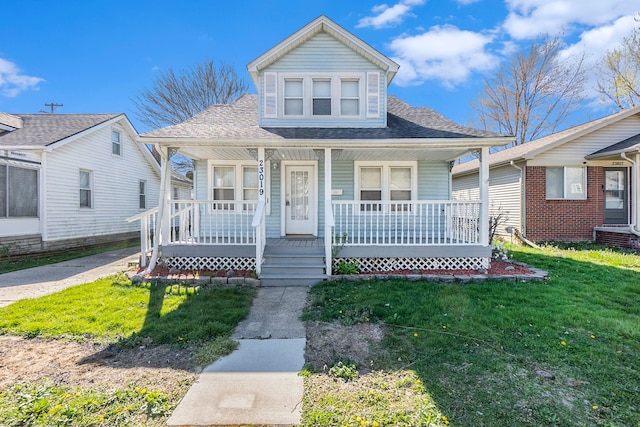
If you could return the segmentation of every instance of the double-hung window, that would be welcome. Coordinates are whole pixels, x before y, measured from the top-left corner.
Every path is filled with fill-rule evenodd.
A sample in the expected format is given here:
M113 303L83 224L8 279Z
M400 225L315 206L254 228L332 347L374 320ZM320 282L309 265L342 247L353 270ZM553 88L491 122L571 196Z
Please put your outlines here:
M585 167L546 167L546 199L559 199L578 200L587 198L586 187L587 171Z
M79 204L80 208L93 208L93 175L91 171L83 170L79 170Z
M303 95L303 80L299 78L297 79L285 79L284 84L284 114L287 116L302 116L304 112L303 107L304 100Z
M122 155L121 134L120 132L113 130L111 133L112 150L112 154L120 156Z
M0 164L0 217L38 217L38 170L34 169Z
M413 162L396 162L384 165L376 165L372 162L355 162L356 186L356 191L360 201L360 211L375 211L382 210L382 204L371 202L378 201L386 201L390 212L399 211L410 211L410 203L402 202L414 200L416 195L416 181L417 165Z
M341 79L340 84L340 116L358 116L360 113L360 83L359 79Z
M146 209L146 181L140 179L139 184L139 208L142 209Z
M330 78L319 78L317 79L313 79L313 91L312 114L315 116L331 116L332 112L332 83Z
M249 201L256 201L258 198L258 170L257 166L251 165L241 165L214 165L212 174L213 178L213 199L216 201L227 201L214 204L214 209L221 210L235 210L235 203L230 203L238 200ZM251 205L247 203L242 203L242 210L251 210Z

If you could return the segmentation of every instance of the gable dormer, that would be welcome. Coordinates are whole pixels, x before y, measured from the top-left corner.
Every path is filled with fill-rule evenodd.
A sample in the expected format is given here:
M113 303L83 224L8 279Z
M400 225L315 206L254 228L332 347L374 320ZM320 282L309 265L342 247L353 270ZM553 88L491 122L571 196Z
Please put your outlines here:
M323 15L316 19L250 63L247 67L259 94L259 122L261 127L386 127L386 111L387 87L399 68L397 64Z

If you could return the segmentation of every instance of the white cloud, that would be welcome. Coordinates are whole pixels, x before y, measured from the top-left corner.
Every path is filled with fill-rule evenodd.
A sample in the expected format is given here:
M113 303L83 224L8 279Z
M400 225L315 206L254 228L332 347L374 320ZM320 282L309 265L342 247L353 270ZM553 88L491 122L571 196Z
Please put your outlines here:
M425 0L401 0L400 2L392 6L388 6L387 4L376 5L370 10L376 15L365 17L359 20L356 27L360 28L367 27L373 27L377 29L399 25L402 21L404 17L408 15L413 7L424 4Z
M559 34L563 32L573 32L581 26L596 26L605 25L623 16L634 16L638 11L638 5L631 1L625 0L505 0L509 14L503 25L508 34L515 39L525 39L534 38L541 34Z
M560 54L562 58L570 58L568 57L581 58L584 54L584 67L588 70L596 70L600 62L605 56L607 51L620 47L623 38L630 35L632 31L637 25L633 16L625 16L615 20L608 25L603 25L581 33L579 41L565 48ZM589 79L586 86L587 96L591 98L599 97L596 90L598 75L596 71L587 73Z
M436 80L449 87L467 81L473 72L482 72L494 68L498 63L498 57L486 51L486 47L492 40L491 36L459 29L453 26L436 26L421 34L413 36L401 36L392 41L389 46L393 54L393 58L401 67L395 80L396 84L403 86L422 83L427 80Z
M10 98L16 97L20 93L26 90L31 89L38 90L37 85L45 79L29 76L21 73L21 70L13 63L0 57L0 91L3 96Z

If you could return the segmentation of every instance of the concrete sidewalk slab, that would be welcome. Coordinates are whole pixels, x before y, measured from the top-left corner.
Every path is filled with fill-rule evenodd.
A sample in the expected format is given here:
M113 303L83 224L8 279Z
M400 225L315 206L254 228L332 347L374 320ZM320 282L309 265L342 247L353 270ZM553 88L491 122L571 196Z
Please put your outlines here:
M303 380L298 374L304 364L305 339L273 339L271 340L240 340L238 350L207 367L187 393L167 422L167 426L189 426L200 425L213 426L236 425L296 425L300 423Z
M304 338L306 334L304 326L300 320L304 307L309 288L305 286L296 286L292 287L267 287L259 288L248 317L238 324L231 339L262 339L273 338L277 339L294 338Z
M21 299L34 298L57 292L68 287L90 282L126 270L130 262L137 262L139 257L139 247L133 247L98 254L54 264L47 265L8 273L0 274L0 308Z
M228 426L232 425L285 426L299 425L302 411L303 378L298 375L304 364L304 353L306 342L306 331L300 318L305 305L309 288L304 286L259 288L247 318L237 326L233 336L239 343L238 350L222 358L206 368L181 401L167 422L167 426ZM263 339L241 339L246 337Z

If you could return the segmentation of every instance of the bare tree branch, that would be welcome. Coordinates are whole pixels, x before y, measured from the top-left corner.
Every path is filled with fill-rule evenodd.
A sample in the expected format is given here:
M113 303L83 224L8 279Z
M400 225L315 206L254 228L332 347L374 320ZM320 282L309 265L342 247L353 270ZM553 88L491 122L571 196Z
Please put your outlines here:
M238 76L233 66L222 64L218 65L212 60L207 59L202 62L176 72L172 69L161 73L154 81L151 88L142 90L139 95L130 99L137 109L135 116L145 125L153 129L180 123L190 118L214 104L226 104L232 102L248 90L248 84ZM175 169L182 171L192 169L192 165L189 159L177 155L172 157L172 162Z
M640 28L635 28L630 36L624 38L620 48L608 51L599 68L598 92L602 94L603 99L607 99L616 105L618 109L622 110L630 108L640 104ZM635 19L638 23L640 20L640 14Z
M486 129L515 136L515 145L519 145L556 131L570 113L574 111L583 99L583 89L586 79L582 58L560 57L561 41L558 35L551 39L547 38L532 43L527 53L517 53L492 76L485 79L480 95L472 104L482 126Z

